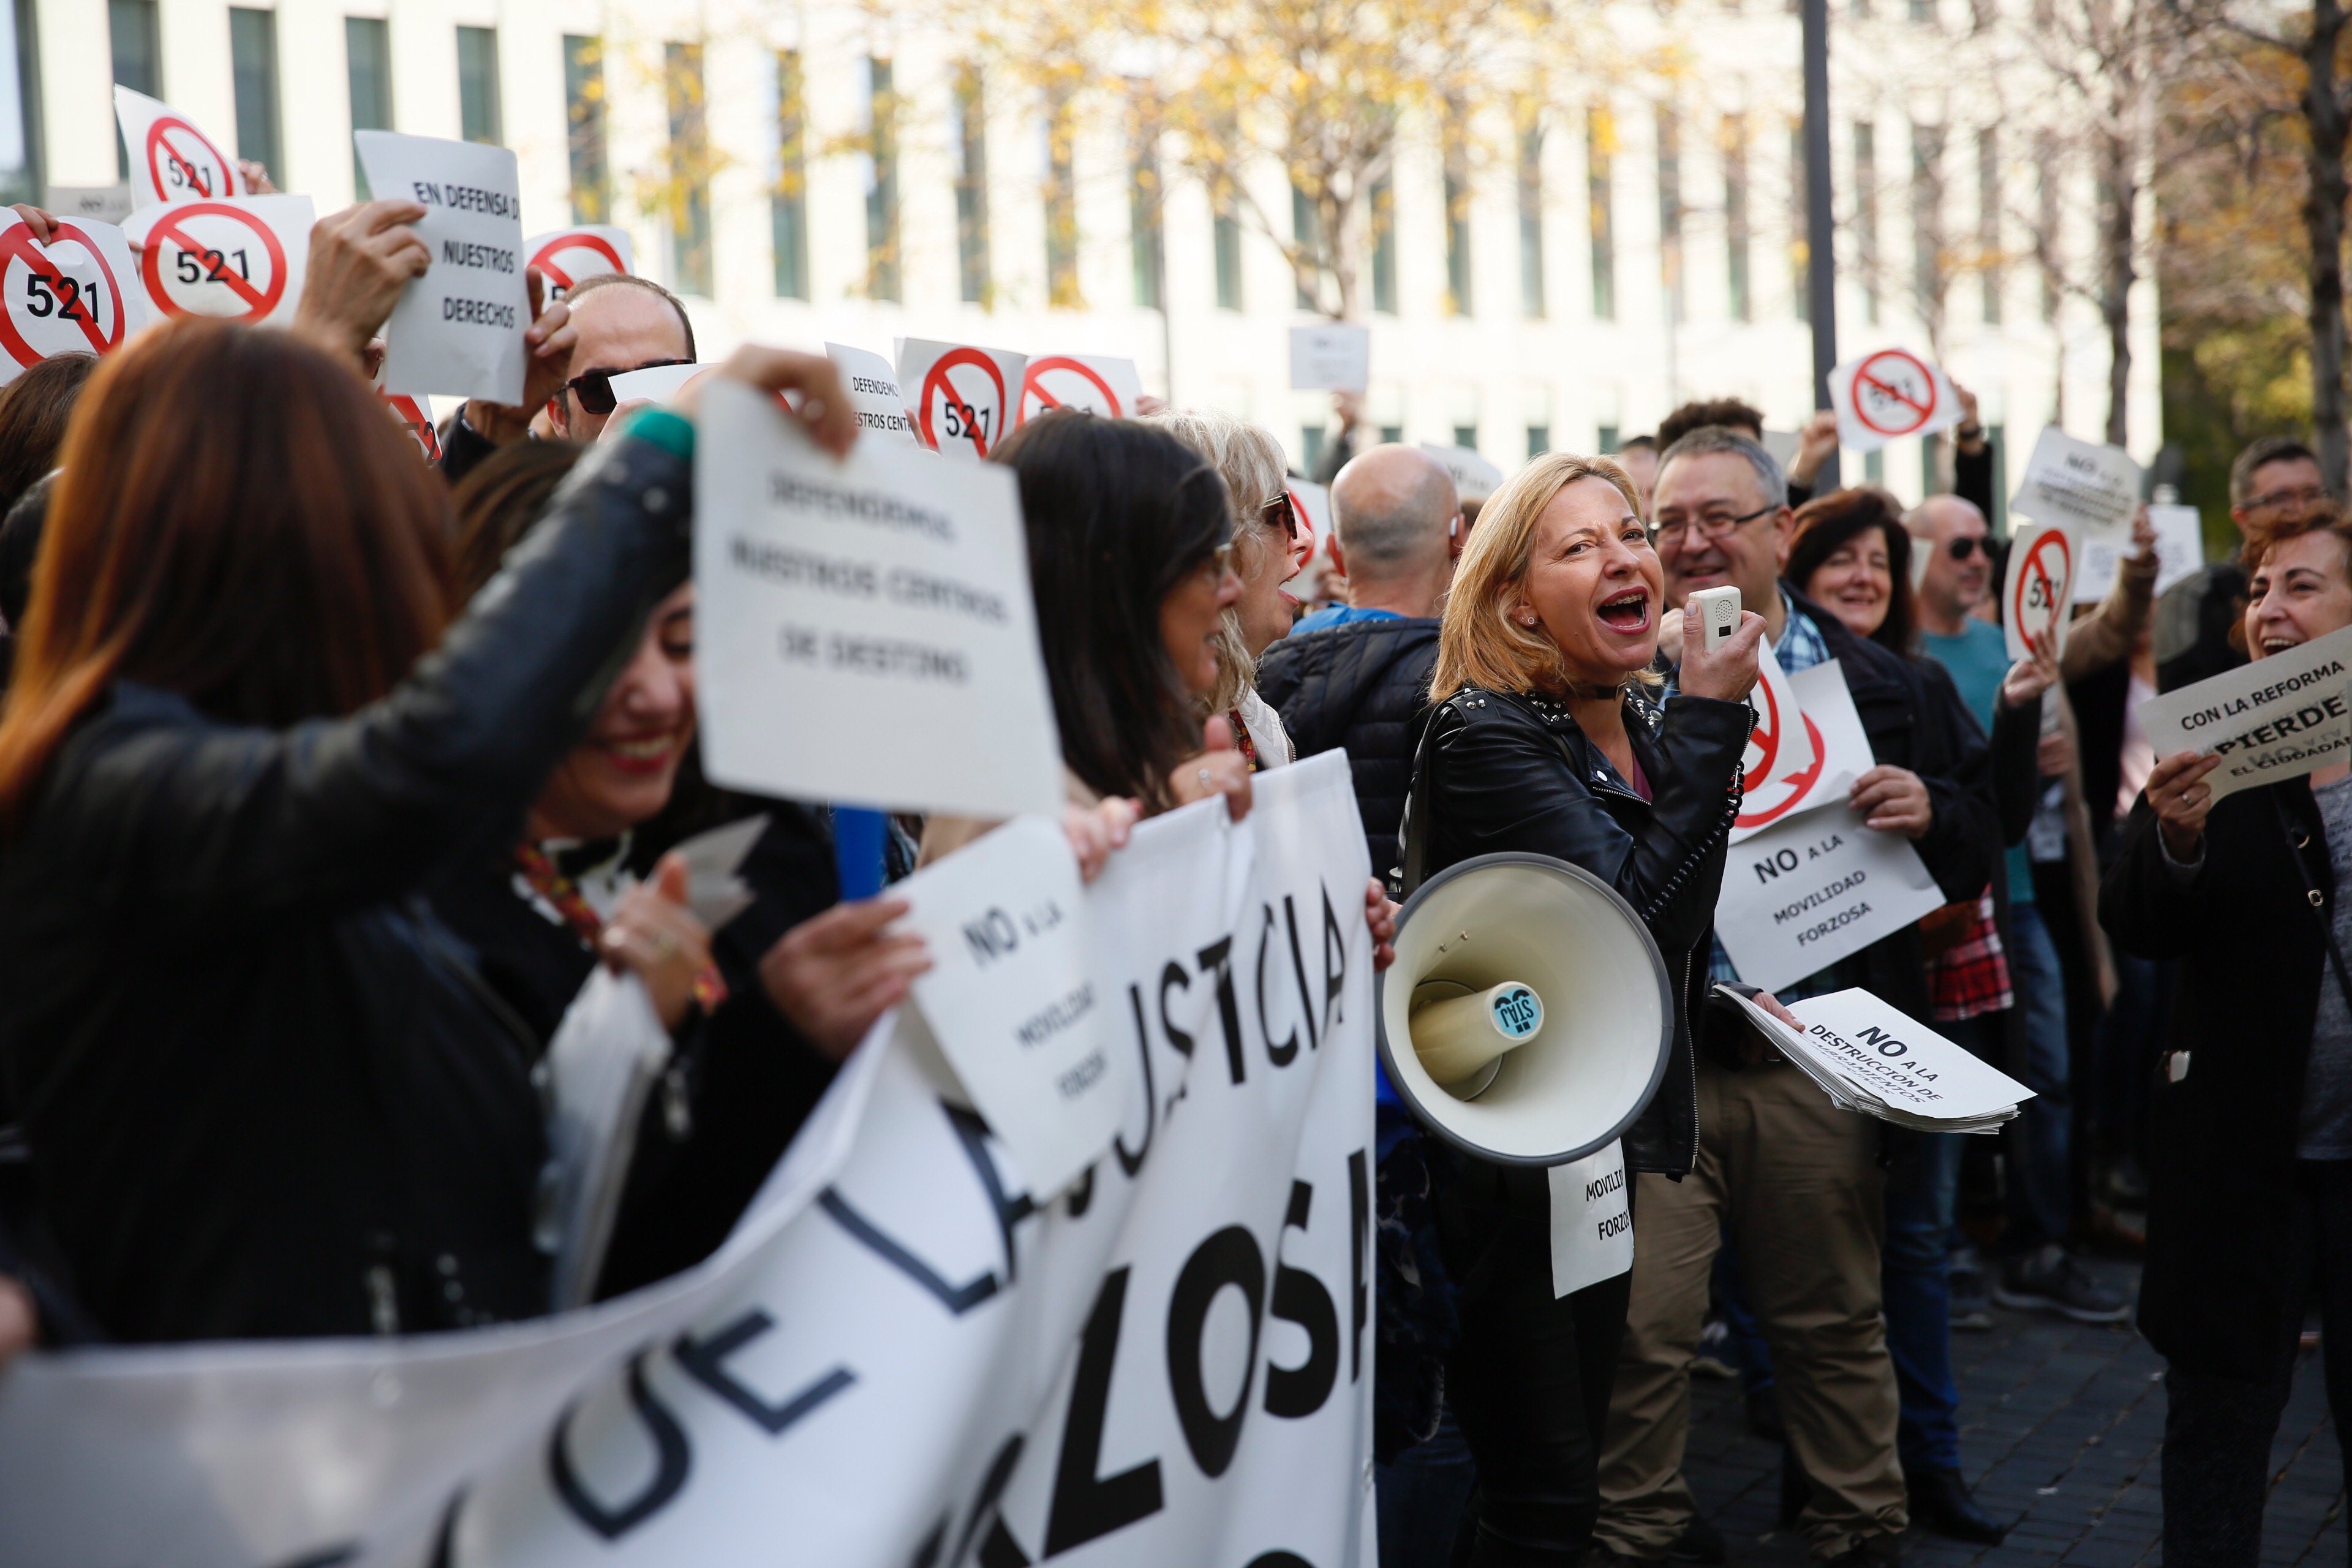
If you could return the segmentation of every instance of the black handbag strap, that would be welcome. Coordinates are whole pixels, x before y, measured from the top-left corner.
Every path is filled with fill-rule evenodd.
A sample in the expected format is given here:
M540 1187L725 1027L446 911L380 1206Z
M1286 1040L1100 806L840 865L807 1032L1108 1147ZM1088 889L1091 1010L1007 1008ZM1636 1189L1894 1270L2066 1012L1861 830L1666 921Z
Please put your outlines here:
M2301 854L2301 845L2296 840L2294 826L2276 792L2273 792L2273 804L2286 841L2290 856L2306 889L2306 900L2319 924L2330 963L2347 1009L2352 1011L2352 971L2347 971L2347 960L2336 934L2333 920L2327 909L2327 893L2317 885Z

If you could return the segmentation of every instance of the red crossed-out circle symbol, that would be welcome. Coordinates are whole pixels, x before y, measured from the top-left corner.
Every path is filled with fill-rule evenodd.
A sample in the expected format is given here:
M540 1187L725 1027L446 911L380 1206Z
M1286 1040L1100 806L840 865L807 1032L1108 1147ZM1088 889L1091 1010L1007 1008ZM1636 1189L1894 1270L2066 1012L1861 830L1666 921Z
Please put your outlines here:
M935 402L944 402L948 437L951 439L971 439L977 456L985 458L992 439L1001 438L1007 398L1003 376L992 358L978 348L958 347L944 353L926 373L918 403L919 428L926 443L936 449L941 445L932 423ZM950 371L968 364L984 371L993 387L995 402L983 409L961 398L950 378Z
M144 154L153 187L165 200L175 199L170 193L180 192L190 197L230 196L237 194L230 163L208 139L190 122L175 116L163 115L152 121L145 139Z
M1750 742L1760 752L1757 762L1747 769L1759 779L1769 780L1778 761L1784 722L1778 706L1778 695L1770 683L1759 678L1755 690L1761 696L1764 709L1759 722L1751 730Z
M104 354L123 342L126 319L121 287L94 240L79 226L60 219L54 226L52 247L69 241L80 245L99 275L98 280L86 280L68 273L22 223L0 231L0 289L8 302L0 311L0 347L20 365L28 366L68 345L47 351L34 347L26 338L16 316L16 266L25 267L22 300L25 313L35 320L63 320L78 328L90 353ZM100 328L100 314L111 310L111 328Z
M284 298L289 270L283 246L271 226L247 210L219 203L174 203L152 226L139 264L151 300L172 317L222 316L233 321L257 322L265 320ZM250 279L247 247L205 246L185 226L197 217L220 217L253 231L268 267L266 282L257 288ZM188 309L171 292L174 283L210 293L207 284L221 284L241 305L226 312ZM170 277L163 273L163 255L167 243L174 252Z
M1064 406L1063 401L1055 397L1040 377L1048 373L1072 373L1085 379L1100 395L1103 411L1110 417L1120 417L1124 412L1118 395L1104 377L1078 359L1066 356L1048 356L1029 362L1025 369L1022 390L1022 421L1032 416L1031 405L1034 398L1037 413Z
M437 463L442 457L436 431L431 420L413 396L382 394L383 400L399 420L410 437L415 441L428 463Z
M1825 745L1817 725L1810 716L1803 716L1803 721L1814 752L1813 761L1805 771L1783 782L1789 786L1789 794L1777 803L1750 813L1744 808L1734 819L1735 826L1744 829L1759 827L1774 822L1786 816L1805 800L1822 774L1826 761Z
M569 290L582 277L596 275L583 269L568 270L558 266L553 258L561 253L576 249L593 252L609 263L609 269L616 274L628 272L614 246L599 235L583 231L568 231L551 237L528 259L528 268L539 271L559 290Z
M1921 428L1935 414L1937 402L1934 374L1917 357L1903 350L1885 350L1868 356L1857 368L1853 392L1856 417L1874 433L1890 437L1905 437Z
M2034 538L2028 546L2024 563L2018 574L2010 611L2012 623L2026 636L2054 627L2065 608L2057 602L2061 588L2071 574L2071 543L2063 530L2050 529Z

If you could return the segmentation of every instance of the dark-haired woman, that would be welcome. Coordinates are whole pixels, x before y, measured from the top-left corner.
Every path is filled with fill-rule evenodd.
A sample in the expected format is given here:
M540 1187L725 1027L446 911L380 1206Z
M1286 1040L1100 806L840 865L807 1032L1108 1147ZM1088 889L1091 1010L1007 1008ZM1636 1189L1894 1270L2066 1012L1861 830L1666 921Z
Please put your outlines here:
M416 895L440 865L502 840L572 745L651 608L686 578L692 510L691 422L651 412L566 489L553 516L507 562L501 584L446 629L447 499L361 379L289 334L184 321L153 329L102 363L73 419L0 737L0 944L11 956L11 984L0 993L0 1054L56 1242L92 1316L125 1341L410 1331L523 1317L544 1310L548 1282L530 1214L545 1143L523 1039ZM856 424L832 365L806 355L743 349L727 373L769 391L797 390L820 441L845 451Z

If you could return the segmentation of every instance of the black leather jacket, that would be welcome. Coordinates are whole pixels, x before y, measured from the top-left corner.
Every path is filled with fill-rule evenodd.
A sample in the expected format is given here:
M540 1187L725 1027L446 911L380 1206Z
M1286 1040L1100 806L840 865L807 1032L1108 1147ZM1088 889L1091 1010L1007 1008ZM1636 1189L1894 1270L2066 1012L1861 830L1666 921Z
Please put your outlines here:
M1388 879L1398 864L1398 833L1426 712L1428 680L1436 658L1439 623L1435 618L1402 617L1353 622L1279 639L1262 655L1257 672L1258 694L1277 709L1298 759L1333 749L1345 749L1375 874Z
M409 1331L527 1316L546 1310L546 1261L532 1243L532 1201L545 1148L528 1045L417 892L437 867L511 840L546 774L576 741L655 602L683 580L688 562L691 466L643 440L625 440L584 463L495 583L395 690L352 716L278 731L217 722L173 694L122 682L87 716L57 753L23 826L0 853L0 1067L29 1144L42 1213L79 1296L107 1331L129 1341Z
M1427 737L1431 816L1427 874L1478 855L1505 851L1542 854L1575 864L1608 881L1643 915L1666 962L1677 995L1675 1047L1662 1088L1622 1139L1628 1168L1682 1175L1695 1162L1697 1142L1693 1021L1705 1014L1713 921L1731 823L1741 796L1741 761L1752 719L1747 704L1682 696L1663 710L1645 695L1628 694L1626 729L1653 798L1644 801L1619 774L1561 706L1530 694L1502 694L1472 688L1437 705Z

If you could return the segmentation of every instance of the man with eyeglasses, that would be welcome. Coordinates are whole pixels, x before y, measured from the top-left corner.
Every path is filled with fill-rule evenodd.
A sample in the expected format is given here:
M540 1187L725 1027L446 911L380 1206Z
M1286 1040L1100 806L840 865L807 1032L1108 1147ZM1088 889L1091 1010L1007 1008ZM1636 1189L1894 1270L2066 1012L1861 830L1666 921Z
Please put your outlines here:
M2213 563L2168 590L2157 602L2153 632L2158 690L2168 692L2246 664L2248 655L2230 645L2229 635L2237 621L2248 580L2234 551L2228 559ZM2230 479L2231 518L2242 539L2281 521L2299 521L2328 498L2316 454L2305 443L2291 437L2266 437L2249 444L2232 461Z
M626 274L608 273L584 279L572 288L565 300L577 341L566 363L543 367L534 361L521 405L508 406L470 399L445 435L442 472L453 485L498 447L530 437L538 419L555 437L585 443L596 440L618 405L611 380L634 370L697 363L693 329L682 301L657 282Z
M1697 1066L1701 1142L1696 1169L1682 1182L1637 1176L1637 1232L1632 1297L1600 1468L1603 1505L1595 1542L1607 1557L1655 1563L1674 1553L1696 1511L1682 1469L1689 1421L1687 1378L1708 1302L1708 1274L1727 1228L1737 1246L1743 1286L1770 1349L1790 1448L1808 1485L1790 1489L1783 1509L1819 1562L1854 1568L1895 1562L1910 1513L1896 1445L1899 1398L1882 1317L1880 1248L1885 1226L1882 1124L1837 1109L1798 1068L1748 1046L1738 1064L1704 1051ZM1706 587L1737 585L1744 607L1760 612L1782 668L1800 670L1836 658L1876 759L1848 796L1869 827L1907 837L1949 900L1976 897L1990 874L1995 834L1985 742L1950 704L1932 701L1931 672L1852 632L1780 578L1794 531L1784 475L1759 442L1712 426L1686 434L1664 454L1654 496L1654 536L1670 605ZM1928 1012L1919 938L1912 927L1775 993L1801 997L1860 984L1916 1017ZM1738 978L1718 943L1712 966L1718 980Z

